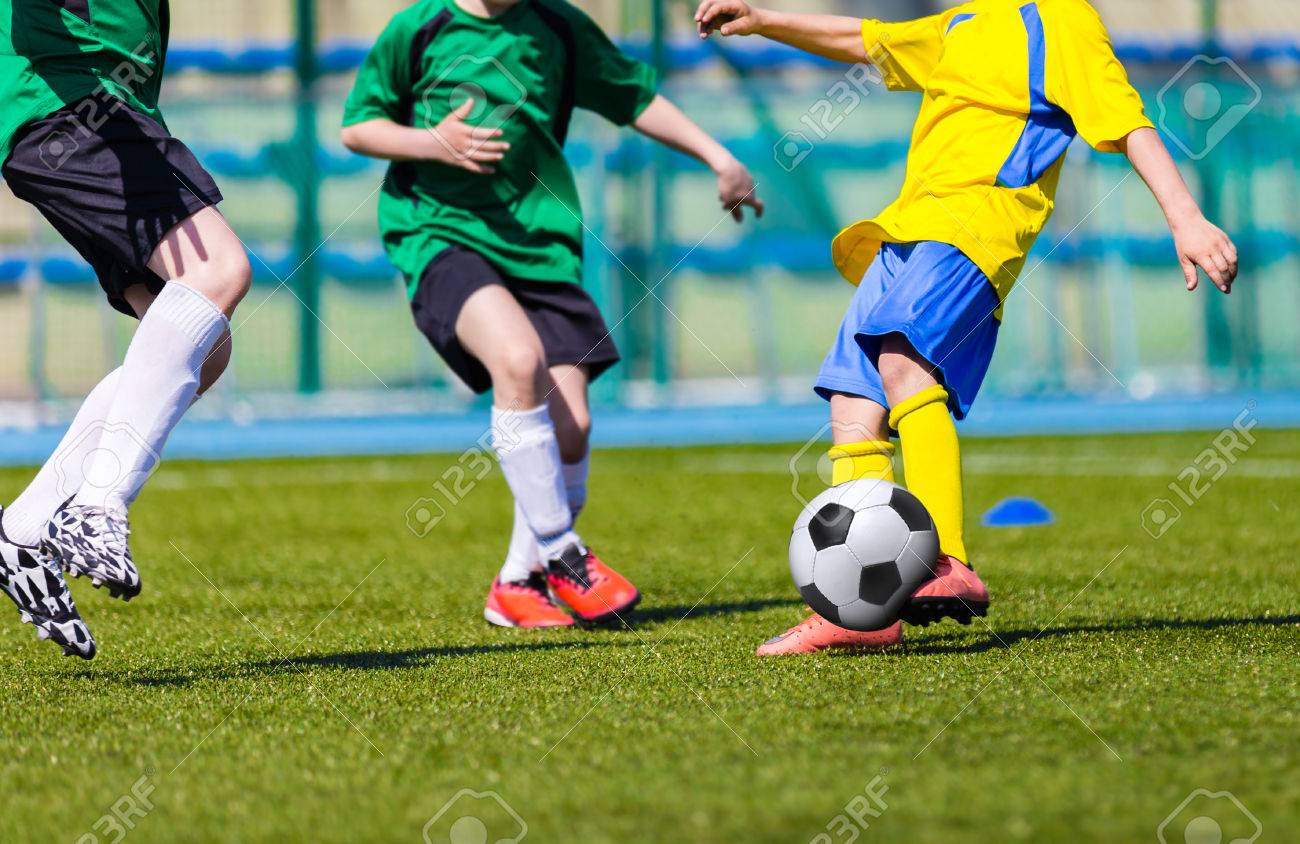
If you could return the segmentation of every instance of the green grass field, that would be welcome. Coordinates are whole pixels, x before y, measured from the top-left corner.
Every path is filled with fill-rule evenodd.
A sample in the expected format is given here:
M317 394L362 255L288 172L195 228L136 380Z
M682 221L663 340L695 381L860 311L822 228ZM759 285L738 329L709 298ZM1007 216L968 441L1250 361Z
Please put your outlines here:
M887 653L758 661L752 648L801 617L783 557L789 526L798 510L787 464L796 447L598 452L584 533L603 555L639 582L646 596L633 629L529 633L491 629L481 619L482 595L502 553L509 502L495 471L423 539L407 531L404 515L454 457L165 465L132 512L146 593L129 607L76 583L78 601L101 645L94 663L65 660L10 616L0 628L0 841L111 840L225 840L420 841L427 822L462 789L499 794L527 825L527 841L648 842L849 842L866 788L885 795L862 840L953 841L1146 841L1193 790L1229 791L1263 824L1263 841L1297 840L1299 823L1300 591L1296 589L1293 508L1300 500L1300 432L1257 431L1258 442L1157 541L1141 528L1141 513L1212 440L1212 435L986 440L966 444L970 520L1005 495L1036 495L1056 510L1055 526L1020 530L971 529L970 543L995 599L987 624L909 629L908 644ZM444 812L429 840L511 840L510 815L487 798L473 802L492 836ZM1254 833L1225 797L1179 817L1216 812L1227 839ZM27 471L2 471L4 501L19 489ZM1174 830L1165 841L1215 841Z

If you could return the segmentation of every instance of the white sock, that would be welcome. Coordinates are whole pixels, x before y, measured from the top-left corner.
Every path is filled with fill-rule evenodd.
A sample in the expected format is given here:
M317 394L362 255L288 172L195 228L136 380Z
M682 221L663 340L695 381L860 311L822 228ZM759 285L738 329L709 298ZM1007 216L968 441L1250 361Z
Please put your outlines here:
M543 405L526 411L492 409L493 446L498 455L504 476L535 538L544 558L550 559L570 544L581 543L573 528L573 519L569 509L556 436L548 408Z
M531 573L544 570L542 554L521 507L516 503L511 537L505 561L499 574L502 583L526 580ZM575 523L585 504L587 496L587 481L590 463L588 455L576 464L562 464L562 474L565 484L566 496L572 518Z
M145 314L128 348L114 399L103 424L103 431L98 447L87 463L84 482L76 497L76 503L124 510L134 500L158 462L166 440L196 396L203 364L228 327L227 317L203 295L177 282L168 283Z
M91 391L81 405L75 418L57 447L28 486L3 513L3 529L10 540L22 545L33 546L39 542L43 529L58 508L81 489L87 461L98 445L103 428L103 421L108 414L117 390L122 369L118 368L109 373Z
M544 566L538 544L520 505L516 502L514 506L514 519L510 541L505 561L497 577L502 583L526 580L532 573L543 570Z

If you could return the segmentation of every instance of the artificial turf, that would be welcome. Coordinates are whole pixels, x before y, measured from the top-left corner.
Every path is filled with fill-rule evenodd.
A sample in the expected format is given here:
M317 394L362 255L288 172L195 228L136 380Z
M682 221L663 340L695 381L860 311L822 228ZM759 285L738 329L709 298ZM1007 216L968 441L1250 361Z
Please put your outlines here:
M1297 840L1300 596L1295 584L1293 507L1300 503L1300 432L1256 430L1257 443L1157 540L1141 527L1142 512L1212 440L1213 434L969 441L966 445L970 546L994 597L987 623L909 629L906 645L885 653L757 660L752 649L802 616L784 561L789 526L798 510L788 464L797 447L597 452L584 534L600 553L640 584L646 597L631 629L504 632L482 622L482 596L503 551L509 502L495 470L421 539L406 528L406 512L457 457L165 464L133 510L134 544L146 591L128 606L75 582L78 603L100 641L94 663L65 659L10 615L0 629L0 840L132 840L420 840L427 822L461 790L497 793L527 825L526 841L852 841L854 812L869 822L863 841L1152 841L1165 818L1197 789L1231 792L1263 825L1263 840ZM429 840L514 841L514 818L491 799L464 795L484 825L444 812ZM1056 511L1052 527L983 529L977 515L1006 495L1034 495ZM1228 799L1203 797L1162 832L1180 843L1189 817L1215 815L1227 840L1254 833ZM0 492L12 497L29 472L3 470ZM800 463L805 494L819 486L809 456Z

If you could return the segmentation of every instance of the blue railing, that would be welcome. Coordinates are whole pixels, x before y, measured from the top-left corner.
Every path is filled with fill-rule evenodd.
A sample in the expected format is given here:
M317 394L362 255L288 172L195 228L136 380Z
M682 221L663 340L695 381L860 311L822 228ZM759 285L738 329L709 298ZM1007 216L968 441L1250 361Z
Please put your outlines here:
M1259 38L1250 40L1222 40L1210 43L1197 39L1160 40L1144 39L1118 39L1115 46L1121 61L1137 63L1182 63L1204 53L1226 56L1240 62L1300 62L1300 45L1295 38ZM294 68L294 45L286 43L260 43L232 48L216 44L183 44L171 46L168 53L168 71L189 70L220 74L253 75ZM728 62L739 69L752 72L775 71L797 66L832 66L836 64L784 45L757 42L725 48ZM667 60L674 70L690 71L720 62L719 48L692 37L675 39L669 42ZM320 54L321 68L328 73L343 73L356 70L370 49L366 42L337 41L323 45ZM627 39L620 43L629 54L649 60L651 49L647 40Z

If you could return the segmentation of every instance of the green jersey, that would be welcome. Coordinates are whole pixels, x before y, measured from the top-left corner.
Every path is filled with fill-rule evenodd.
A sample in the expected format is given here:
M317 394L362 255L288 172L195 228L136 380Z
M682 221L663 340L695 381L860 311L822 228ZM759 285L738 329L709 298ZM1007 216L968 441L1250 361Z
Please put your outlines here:
M383 187L379 211L381 233L390 258L406 277L412 294L428 262L450 245L461 245L476 250L505 275L537 281L578 282L581 278L583 229L578 191L562 149L573 108L591 109L618 125L630 124L654 98L657 81L652 68L622 53L586 15L563 0L525 0L494 18L482 18L462 10L454 0L424 0L395 16L365 60L345 109L344 125L384 118L409 126L432 128L470 97L476 101L467 123L501 129L511 146L493 174L479 174L437 162L393 164Z
M93 95L104 95L105 103L88 103L77 112L86 129L94 131L104 110L122 101L162 123L158 107L169 23L168 0L0 0L0 102L4 103L0 118L0 163L9 158L14 134L26 124Z

